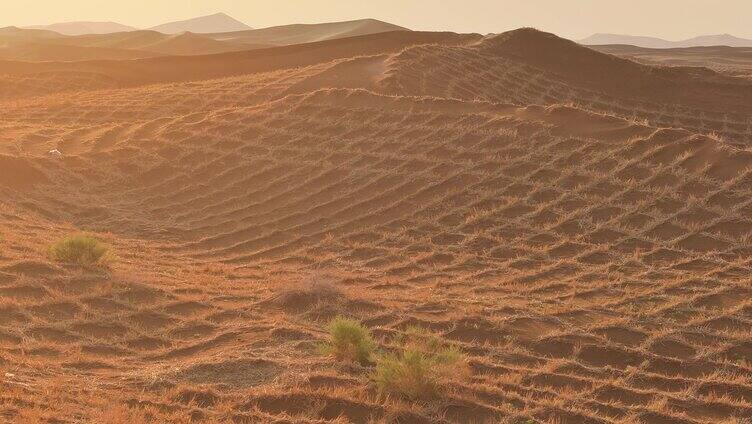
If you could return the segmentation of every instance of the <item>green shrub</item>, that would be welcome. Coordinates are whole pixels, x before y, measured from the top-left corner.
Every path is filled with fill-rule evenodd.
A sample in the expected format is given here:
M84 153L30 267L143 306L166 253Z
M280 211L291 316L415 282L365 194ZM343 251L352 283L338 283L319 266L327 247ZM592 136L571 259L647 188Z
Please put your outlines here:
M97 239L82 234L67 237L58 241L50 247L50 254L53 259L59 262L84 266L104 266L108 264L111 258L109 252L109 248Z
M398 348L396 353L386 354L379 358L373 373L373 378L379 390L383 394L395 395L413 400L433 398L444 392L450 382L464 377L469 374L469 370L461 352L437 336L418 328L408 328L404 335L395 339Z
M330 341L325 350L339 360L358 363L364 365L370 362L375 348L375 344L370 334L369 330L356 321L337 316L329 325Z

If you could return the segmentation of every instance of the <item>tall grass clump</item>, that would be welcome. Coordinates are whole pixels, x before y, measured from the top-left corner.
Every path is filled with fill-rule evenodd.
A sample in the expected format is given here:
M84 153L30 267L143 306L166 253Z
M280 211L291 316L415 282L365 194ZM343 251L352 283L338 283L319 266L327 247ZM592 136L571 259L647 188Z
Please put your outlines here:
M330 339L328 345L324 346L324 351L333 356L338 360L365 365L370 363L375 349L375 344L370 334L369 330L357 321L341 317L337 317L331 321L328 328Z
M104 244L95 238L84 234L79 234L66 237L54 243L49 249L49 253L52 259L59 262L87 267L98 266L107 266L111 259L109 247Z
M428 399L436 397L446 391L451 383L460 379L466 378L470 372L463 355L458 349L437 336L419 328L409 328L403 335L394 340L397 346L394 352L383 355L377 361L372 377L381 394L398 396L412 400Z

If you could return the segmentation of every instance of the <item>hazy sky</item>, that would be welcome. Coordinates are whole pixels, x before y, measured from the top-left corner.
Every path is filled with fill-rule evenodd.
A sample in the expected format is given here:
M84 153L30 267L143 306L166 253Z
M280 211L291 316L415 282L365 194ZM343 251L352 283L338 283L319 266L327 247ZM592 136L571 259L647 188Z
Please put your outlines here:
M0 0L0 26L18 26L80 20L114 21L137 27L146 27L172 20L183 19L223 11L255 28L292 23L311 23L372 17L419 30L446 30L460 32L499 32L524 26L531 26L572 38L582 38L596 32L606 32L656 36L671 39L677 39L706 34L729 33L742 37L752 38L752 0Z

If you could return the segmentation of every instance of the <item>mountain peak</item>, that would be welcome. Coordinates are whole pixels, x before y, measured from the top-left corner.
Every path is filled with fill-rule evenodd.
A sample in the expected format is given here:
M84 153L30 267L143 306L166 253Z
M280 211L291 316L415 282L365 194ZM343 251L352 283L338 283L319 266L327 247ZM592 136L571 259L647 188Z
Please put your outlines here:
M180 21L171 22L156 26L149 29L167 34L174 34L184 32L189 32L201 34L204 33L218 33L242 31L253 29L251 27L235 19L223 12L213 14Z

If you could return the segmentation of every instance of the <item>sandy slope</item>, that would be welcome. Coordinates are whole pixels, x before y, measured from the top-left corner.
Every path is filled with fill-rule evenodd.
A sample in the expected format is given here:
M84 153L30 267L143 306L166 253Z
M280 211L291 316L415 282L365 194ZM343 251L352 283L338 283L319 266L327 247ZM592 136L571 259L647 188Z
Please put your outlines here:
M528 29L485 40L443 34L395 33L261 51L254 59L239 53L216 56L245 75L220 75L207 58L163 58L133 61L77 64L104 85L80 90L71 79L6 93L0 123L0 235L0 386L0 416L12 423L24 417L135 422L143 411L174 422L357 422L732 423L752 415L752 304L750 300L750 129L743 117L749 85L711 73L655 69L591 52ZM316 352L326 322L338 313L354 316L370 327L381 344L410 325L427 327L460 344L469 359L474 376L445 398L426 404L380 399L359 370L336 364ZM91 274L49 262L44 252L50 242L80 228L100 234L115 248L119 259L108 274ZM40 65L5 64L10 76L38 75ZM327 279L336 291L310 292L311 281ZM722 114L724 126L708 137L715 114ZM683 88L680 93L650 89L657 83ZM599 71L619 77L618 83L594 76ZM47 64L47 71L70 72L60 64ZM62 159L45 154L53 147L63 152Z

